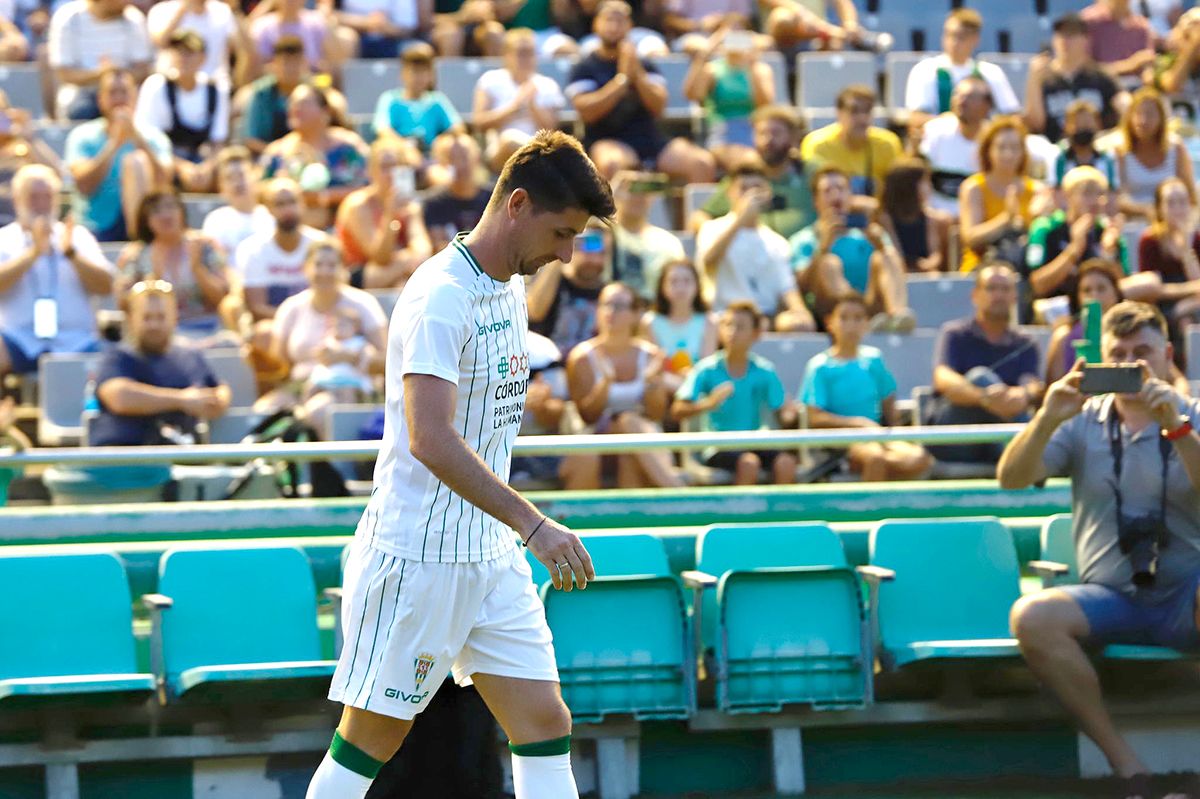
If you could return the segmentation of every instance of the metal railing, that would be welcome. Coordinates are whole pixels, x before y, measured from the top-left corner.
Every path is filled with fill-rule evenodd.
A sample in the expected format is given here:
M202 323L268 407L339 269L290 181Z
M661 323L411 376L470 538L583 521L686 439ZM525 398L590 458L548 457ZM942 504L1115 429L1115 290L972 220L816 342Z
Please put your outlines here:
M858 443L898 441L942 445L1007 442L1025 426L1018 424L923 426L872 429L770 430L739 432L524 436L517 439L513 449L513 456L558 456L582 453L599 454L624 454L652 450L693 451L711 448L722 450L759 450L815 448L845 448ZM245 463L255 459L294 461L329 460L368 460L377 457L381 445L377 440L303 443L71 448L36 448L20 452L0 450L0 467L22 467L40 465L79 466L99 466L143 464Z

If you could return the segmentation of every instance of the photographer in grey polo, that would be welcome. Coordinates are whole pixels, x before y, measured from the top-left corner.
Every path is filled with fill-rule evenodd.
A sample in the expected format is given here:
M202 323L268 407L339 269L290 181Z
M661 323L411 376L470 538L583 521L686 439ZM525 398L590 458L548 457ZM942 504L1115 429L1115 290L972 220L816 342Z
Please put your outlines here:
M1168 381L1173 354L1164 317L1152 305L1122 301L1103 315L1100 353L1107 364L1140 362L1144 380L1139 393L1086 395L1081 388L1085 367L1082 360L1048 389L1041 409L1005 449L997 468L1001 486L1016 490L1056 475L1072 479L1073 532L1081 584L1048 589L1022 598L1012 608L1011 624L1030 669L1048 686L1107 757L1115 773L1129 782L1129 796L1146 795L1147 769L1127 742L1119 735L1102 701L1098 676L1083 648L1115 643L1155 645L1200 650L1200 614L1196 613L1200 583L1200 440L1192 426L1200 428L1200 401L1179 395Z

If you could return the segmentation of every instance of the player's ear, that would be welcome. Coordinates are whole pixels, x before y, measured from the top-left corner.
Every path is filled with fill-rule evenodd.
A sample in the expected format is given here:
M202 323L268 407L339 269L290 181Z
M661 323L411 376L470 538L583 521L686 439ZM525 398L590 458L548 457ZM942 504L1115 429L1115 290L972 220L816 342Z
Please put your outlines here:
M507 201L506 208L510 220L515 220L522 212L531 206L532 201L527 191L523 188L516 188L510 194Z

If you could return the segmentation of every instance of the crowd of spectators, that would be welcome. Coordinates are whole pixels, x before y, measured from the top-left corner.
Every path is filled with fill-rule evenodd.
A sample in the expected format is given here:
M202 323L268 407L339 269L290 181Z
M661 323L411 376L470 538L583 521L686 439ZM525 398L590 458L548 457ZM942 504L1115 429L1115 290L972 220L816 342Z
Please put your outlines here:
M881 49L887 41L864 27L850 0L822 3L672 0L658 7L552 0L317 0L71 0L9 6L0 26L0 61L39 63L47 115L69 128L61 158L43 139L40 120L0 99L0 373L30 376L42 354L104 351L95 307L124 311L128 335L155 309L181 349L238 348L257 377L260 411L289 410L323 427L329 404L378 400L389 303L419 264L478 221L503 162L540 128L574 127L613 189L618 211L610 224L589 224L568 262L549 264L528 282L529 320L545 352L526 405L528 430L648 431L684 427L732 431L782 425L874 427L899 423L904 405L884 354L862 342L872 332L904 336L927 324L908 305L911 274L974 272L973 307L961 307L931 354L934 398L926 419L942 423L1019 420L1038 407L1043 385L1070 370L1087 303L1110 307L1123 297L1159 304L1181 360L1185 326L1200 316L1200 248L1193 167L1200 65L1200 12L1174 8L1149 20L1125 0L1103 0L1052 21L1047 51L1031 57L1026 86L1013 87L1005 70L978 57L986 20L968 7L945 17L940 51L914 64L892 117L883 117L875 85L840 85L832 122L807 129L810 110L792 106L764 55L808 50ZM605 459L567 458L539 471L572 486L679 486L695 475L665 452ZM851 449L847 464L868 479L904 479L929 473L934 458L994 459L996 452L942 452L891 444ZM763 335L828 334L832 346L811 361L798 385L781 385L773 365L752 350ZM349 115L344 70L351 59L397 60L400 84L380 89L373 115ZM795 457L750 452L701 455L738 482L795 479ZM473 74L468 108L459 108L434 84L439 58L493 57ZM686 60L680 92L697 107L694 118L672 126L660 56ZM202 223L189 225L186 199L199 193L217 201ZM1016 324L1056 325L1045 354ZM97 391L102 414L117 411L112 398L134 396L126 387ZM685 218L681 197L701 184L711 188ZM572 60L558 80L538 70L553 57ZM172 395L169 412L216 405ZM178 391L212 382L200 368ZM195 363L176 359L171 380Z

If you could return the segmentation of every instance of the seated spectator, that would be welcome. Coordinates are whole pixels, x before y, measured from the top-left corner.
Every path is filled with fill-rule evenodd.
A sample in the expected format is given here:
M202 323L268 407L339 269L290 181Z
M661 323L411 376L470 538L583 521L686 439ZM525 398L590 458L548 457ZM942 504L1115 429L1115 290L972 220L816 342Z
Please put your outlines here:
M666 189L665 177L652 173L620 172L612 181L616 211L611 228L615 241L613 268L614 277L630 286L644 300L653 299L654 290L665 264L686 258L683 246L676 234L648 222L651 203L664 200L661 193Z
M55 115L70 120L93 120L104 112L98 101L99 85L106 73L114 68L131 73L137 86L148 74L153 57L143 12L126 0L70 0L53 11L47 39L47 58L58 85Z
M242 241L257 233L271 234L274 229L274 220L267 208L259 202L258 187L251 155L248 149L239 145L222 148L216 159L217 186L226 204L209 212L202 225L202 233L220 249L228 263L232 263L234 254Z
M302 224L300 206L301 188L291 179L279 178L270 182L265 189L266 205L275 221L274 229L252 235L242 242L236 250L234 262L244 293L244 307L255 320L273 319L278 307L286 298L303 290L309 283L302 270L310 248L324 238L321 232Z
M780 49L790 51L799 44L812 43L828 49L837 50L849 45L868 47L872 44L868 35L859 24L857 7L849 0L766 0L761 7L767 16L762 29L773 38ZM835 12L840 24L833 24L827 19L830 6Z
M933 190L932 203L937 209L956 216L959 210L958 199L962 183L969 177L979 171L978 140L992 112L992 93L983 79L969 75L955 84L951 99L952 111L929 119L920 131L919 153L929 162Z
M669 39L674 40L676 50L691 37L710 37L722 28L737 30L749 29L756 11L754 4L745 0L671 0L665 4L662 30Z
M722 27L714 33L704 47L693 53L690 67L683 84L684 95L690 100L703 106L708 132L705 145L722 165L728 165L755 145L751 114L757 109L776 102L774 76L769 65L759 59L753 32Z
M1065 110L1064 137L1059 146L1060 152L1047 177L1049 186L1061 187L1064 176L1073 168L1079 166L1090 166L1096 168L1106 178L1110 190L1117 192L1120 188L1119 175L1113 155L1107 152L1099 151L1096 146L1096 138L1100 131L1101 121L1098 109L1089 100L1074 100ZM1065 198L1060 198L1060 205L1065 203Z
M301 41L308 68L318 73L336 73L342 63L357 50L357 37L353 32L339 26L332 0L321 0L314 9L306 8L305 0L264 0L255 7L251 15L250 32L259 58L265 61L270 58L277 43L285 36L295 36Z
M808 133L801 144L801 156L810 169L833 165L850 178L851 189L854 194L869 197L877 196L893 163L900 158L902 150L898 137L889 130L871 125L876 98L875 91L865 85L851 85L842 90L837 97L837 121L827 126Z
M415 196L415 167L421 159L415 147L401 139L383 138L372 145L368 162L369 185L349 195L338 210L336 232L343 249L346 265L351 271L351 282L363 288L401 289L413 271L433 253L425 226L422 208Z
M13 179L17 171L28 164L44 164L56 172L61 172L61 164L57 155L37 134L30 114L27 110L11 107L6 93L0 90L0 226L11 224L16 218L13 202Z
M934 195L930 170L926 162L916 159L907 159L897 162L885 179L880 206L879 220L895 244L909 272L940 272L949 270L948 254L950 230L954 220L952 215L935 207L932 200Z
M382 373L386 348L387 320L374 296L348 285L348 274L343 264L340 245L324 237L309 248L304 263L304 272L307 288L285 300L278 309L272 329L271 352L276 359L290 366L290 381L284 386L260 398L254 407L268 413L283 408L295 408L298 415L309 420L325 439L331 438L327 422L328 405L339 401L362 402L372 393L371 375Z
M172 155L170 141L158 129L136 126L133 115L136 90L132 73L121 70L110 70L100 79L98 99L102 116L74 127L66 138L64 159L74 181L72 204L77 221L87 227L100 242L128 241L136 225L137 211L146 195L157 188L170 185L172 170Z
M869 328L870 309L862 295L852 292L837 299L825 321L832 345L829 349L811 358L806 366L799 400L807 407L808 427L876 429L899 426L899 415L896 406L896 382L878 349L861 343ZM906 442L871 442L851 445L845 453L852 470L868 482L920 479L927 475L932 465L932 458L922 446Z
M978 11L970 8L957 8L949 13L942 29L942 53L925 59L915 64L908 76L905 89L905 107L910 113L910 124L920 125L935 116L952 111L952 95L963 78L974 77L984 82L995 109L1003 114L1020 113L1021 106L1005 73L1000 67L989 62L977 60L974 56L980 42L983 20Z
M376 136L393 135L414 138L422 149L428 150L439 135L448 131L465 128L460 116L445 95L434 88L433 49L427 44L418 42L406 47L401 56L401 88L388 90L380 94L375 109L372 126Z
M990 263L976 271L972 299L975 316L943 324L934 357L933 387L938 397L932 423L939 425L985 424L1028 420L1043 388L1039 378L1039 355L1036 341L1012 326L1013 311L1017 301L1018 274L1006 263ZM931 446L931 453L940 460L979 463L994 463L1002 449L998 444Z
M691 367L714 353L717 344L716 327L701 294L699 274L689 260L679 260L667 264L658 278L653 306L642 318L639 329L640 337L652 343L664 352L664 382L673 396Z
M776 104L757 109L752 116L754 148L763 161L772 193L768 208L761 209L760 213L763 224L788 239L815 220L811 190L804 166L798 158L798 145L803 135L803 124L797 112L789 106ZM727 175L719 182L713 195L688 223L691 230L697 230L706 221L729 214L731 207L728 192L731 180Z
M663 354L656 347L635 337L639 317L636 294L620 283L611 283L601 291L596 314L596 334L571 350L566 363L571 400L590 433L662 433L658 420L665 418L670 398L662 382ZM679 487L685 484L667 451L641 451L617 457L617 485L623 488L650 487ZM599 487L601 474L593 477L593 487Z
M733 210L723 217L706 222L699 230L696 241L696 259L708 283L714 309L722 312L734 300L749 299L763 312L774 329L782 331L814 330L816 325L802 298L789 262L789 242L762 223L759 212L769 203L770 191L763 165L756 155L741 159L731 172L732 181L730 192Z
M1049 385L1060 379L1069 372L1081 356L1075 345L1084 340L1085 331L1082 310L1090 302L1098 303L1101 314L1125 299L1121 290L1121 280L1125 277L1119 264L1100 258L1094 258L1084 262L1079 269L1074 292L1070 296L1071 316L1056 325L1047 346L1045 383Z
M1024 141L1026 130L1018 117L1002 116L991 121L980 136L979 147L980 171L963 182L959 192L960 236L962 251L961 272L974 271L985 256L991 255L987 260L1002 260L1012 263L1022 263L1025 232L1033 220L1050 201L1044 194L1044 186L1026 176L1028 156Z
M394 58L398 57L403 41L427 37L432 27L432 5L412 0L344 0L336 15L340 25L356 33L358 37L358 57L368 59Z
M519 4L513 1L500 4L499 18L507 29L514 30L525 28L533 31L538 55L544 58L563 58L576 56L579 48L576 41L563 33L559 27L556 11L567 3L556 3L551 0L525 0ZM508 13L510 8L515 8L509 17Z
M89 431L89 444L93 446L141 446L195 440L197 422L220 418L232 402L230 388L218 381L198 350L172 346L176 325L175 296L169 283L156 280L133 285L128 297L128 343L105 353L98 368L96 393L100 410Z
M1067 211L1057 210L1048 216L1039 217L1032 226L1026 251L1030 285L1034 297L1042 298L1058 295L1072 296L1075 292L1079 269L1084 261L1098 258L1116 262L1124 275L1129 273L1129 257L1122 234L1125 218L1119 214L1111 219L1102 215L1107 203L1106 195L1108 187L1103 175L1093 167L1076 167L1064 178L1063 187L1067 200ZM1140 277L1122 285L1123 292L1135 299L1141 299L1147 292Z
M724 432L760 430L769 411L780 427L796 426L796 414L793 405L786 401L784 388L771 362L751 352L765 321L762 314L751 301L734 301L722 312L719 324L720 350L696 363L689 371L671 406L672 417L682 421L694 416L702 416L702 430ZM762 468L770 470L775 484L795 483L798 459L794 452L773 449L760 451L706 450L703 457L705 466L733 472L735 485L757 485Z
M1067 14L1054 21L1051 54L1037 54L1030 63L1025 102L1024 118L1031 132L1043 134L1051 142L1062 140L1065 111L1073 100L1084 99L1100 110L1101 128L1106 129L1117 125L1118 113L1115 102L1121 90L1113 78L1090 60L1087 24L1076 14Z
M615 150L684 182L711 182L716 175L713 155L683 137L666 142L656 124L666 108L668 93L664 80L653 65L640 59L633 43L628 37L632 24L632 10L624 0L602 0L595 19L594 30L600 41L598 48L572 66L566 92L585 127L584 143L595 163L610 162L615 156L605 150Z
M1200 402L1177 393L1168 382L1172 355L1163 318L1150 306L1125 301L1108 310L1102 322L1101 354L1105 363L1143 362L1146 378L1141 392L1088 397L1080 391L1080 364L1049 388L1044 405L1029 425L1008 444L998 465L998 480L1005 489L1022 489L1055 475L1071 478L1073 540L1080 582L1024 595L1011 609L1011 626L1027 664L1060 701L1104 755L1121 784L1121 796L1154 797L1148 768L1114 724L1102 699L1099 678L1088 654L1111 644L1157 645L1193 652L1200 647L1196 584L1200 581L1200 507L1195 500L1200 486L1200 442L1192 426L1200 427Z
M1152 275L1158 278L1158 285L1153 287L1148 301L1157 303L1172 325L1173 331L1182 331L1187 324L1196 322L1200 314L1200 233L1197 229L1197 203L1189 186L1177 178L1168 178L1158 188L1155 196L1156 222L1145 231L1139 243L1141 276Z
M293 91L308 79L309 73L303 54L303 43L297 36L283 36L274 44L272 56L267 64L266 74L242 89L235 104L242 108L240 139L253 153L260 153L271 143L283 137L289 132L288 119L288 99Z
M158 70L163 72L169 67L166 50L176 32L192 31L199 35L204 43L205 58L199 70L214 80L237 86L243 85L253 74L255 65L254 50L246 18L240 3L228 3L221 0L161 0L150 7L145 18L151 42L160 50ZM236 63L234 74L230 74L230 63Z
M837 298L852 290L864 295L873 314L879 317L871 322L875 328L910 333L916 321L908 307L904 260L882 225L873 221L864 228L849 226L848 219L850 204L850 183L846 175L837 167L827 166L818 170L812 178L818 214L818 220L788 241L792 267L796 270L802 290L813 297L815 311L823 318L828 314Z
M1087 24L1091 58L1116 78L1130 77L1140 84L1138 77L1143 69L1153 63L1155 57L1154 35L1147 18L1132 10L1130 0L1097 0L1080 12L1079 16Z
M229 291L225 258L212 241L199 232L187 228L183 203L174 191L150 193L142 201L135 230L136 239L122 250L117 263L118 274L114 294L119 305L124 304L129 288L139 282L166 281L174 287L177 326L182 334L194 336L209 336L221 329L216 311Z
M0 228L0 374L36 374L38 357L47 352L89 352L98 350L99 342L91 297L109 294L112 288L112 265L107 261L93 235L69 216L64 222L57 221L58 199L62 185L57 173L42 164L20 167L12 181L16 220Z
M472 136L462 132L451 132L438 137L433 152L436 163L445 165L446 181L440 188L427 195L424 202L424 222L434 253L444 249L458 232L473 229L480 219L491 197L491 188L481 182L481 156L478 144Z
M534 33L527 29L508 30L504 38L504 66L483 73L475 85L472 121L474 128L484 132L487 140L486 159L491 170L498 174L510 156L542 129L558 129L558 113L565 105L565 99L559 85L551 78L537 73L537 54Z
M548 338L562 351L570 353L579 344L596 334L596 311L601 291L605 285L604 274L612 250L611 235L600 223L592 222L576 240L572 259L566 263L555 261L540 269L529 284L527 291L527 301L530 330Z
M286 176L297 180L304 192L304 223L319 229L329 228L340 202L354 190L366 184L367 146L358 135L344 126L344 121L331 105L323 90L307 85L300 85L293 91L288 103L288 121L291 132L268 146L262 156L262 178Z
M1192 8L1182 14L1167 37L1165 52L1155 61L1153 85L1165 94L1195 97L1200 90L1200 9Z
M436 45L438 55L445 57L492 57L501 55L505 25L497 18L500 11L510 12L516 4L491 0L457 0L450 9L437 8L431 40Z
M1148 220L1155 218L1154 198L1156 189L1166 179L1176 177L1189 186L1194 185L1193 166L1186 147L1169 129L1170 113L1166 100L1161 93L1150 87L1144 87L1133 94L1128 107L1122 116L1116 156L1121 188L1121 208L1128 214Z
M136 126L154 128L164 133L171 142L177 179L184 191L206 193L211 191L215 183L215 152L228 139L230 112L228 84L218 81L199 71L204 61L204 42L198 34L187 31L173 34L169 48L172 56L168 73L157 72L147 77L139 92L134 117Z

